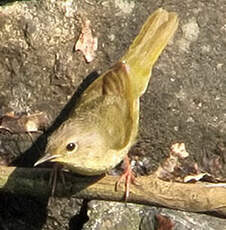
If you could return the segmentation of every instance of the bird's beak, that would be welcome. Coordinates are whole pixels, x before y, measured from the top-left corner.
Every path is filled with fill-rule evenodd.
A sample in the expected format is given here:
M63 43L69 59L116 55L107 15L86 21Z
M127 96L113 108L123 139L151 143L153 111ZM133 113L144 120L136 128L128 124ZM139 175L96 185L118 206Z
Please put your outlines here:
M57 154L56 155L52 155L48 153L46 155L37 161L34 165L34 167L45 162L54 160L55 159L61 157L61 155Z

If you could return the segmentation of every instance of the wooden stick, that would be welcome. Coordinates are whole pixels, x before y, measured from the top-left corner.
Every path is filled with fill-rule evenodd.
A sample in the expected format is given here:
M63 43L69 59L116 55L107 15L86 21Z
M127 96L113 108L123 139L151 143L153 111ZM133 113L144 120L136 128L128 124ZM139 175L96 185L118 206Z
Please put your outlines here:
M129 202L141 204L162 206L174 209L195 212L215 212L226 217L226 184L196 183L189 183L167 182L150 175L150 176L139 177L136 179L137 185L131 185L128 201ZM123 185L116 193L115 188L115 184L119 177L112 176L92 177L83 177L68 173L66 173L66 184L58 183L56 189L55 196L63 197L72 196L79 198L96 199L114 201L124 201L124 189ZM47 197L51 194L51 189L48 185L49 175L52 169L30 168L22 168L8 167L0 166L0 191L33 196Z

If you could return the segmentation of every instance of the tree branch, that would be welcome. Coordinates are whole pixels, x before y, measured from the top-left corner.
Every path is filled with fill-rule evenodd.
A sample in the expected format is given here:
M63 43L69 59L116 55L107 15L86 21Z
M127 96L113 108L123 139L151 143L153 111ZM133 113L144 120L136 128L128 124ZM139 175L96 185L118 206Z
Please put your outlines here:
M226 185L205 183L189 183L167 182L150 175L150 176L139 177L136 179L137 185L131 185L130 190L129 202L141 204L162 206L174 209L195 212L214 212L226 216ZM88 177L77 176L66 172L66 184L64 185L58 181L55 196L63 197L72 196L79 198L108 200L113 201L124 201L124 190L123 185L120 189L120 191L115 192L115 184L118 179L119 178L114 176ZM48 184L50 169L32 168L22 168L8 167L0 166L0 192L8 192L16 194L44 197L49 197L51 189Z

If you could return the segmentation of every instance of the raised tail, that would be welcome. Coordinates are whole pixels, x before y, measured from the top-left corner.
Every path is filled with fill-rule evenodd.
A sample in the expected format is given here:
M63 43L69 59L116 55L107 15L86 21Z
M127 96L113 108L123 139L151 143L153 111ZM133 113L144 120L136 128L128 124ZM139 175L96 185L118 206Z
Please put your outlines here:
M168 42L171 38L176 30L178 26L178 21L177 14L173 12L168 12L160 8L153 13L147 20L141 29L139 33L133 42L124 56L119 60L124 63L125 63L128 68L129 73L131 77L131 86L133 89L133 94L136 98L142 95L146 89L151 75L152 68L161 53L166 46Z

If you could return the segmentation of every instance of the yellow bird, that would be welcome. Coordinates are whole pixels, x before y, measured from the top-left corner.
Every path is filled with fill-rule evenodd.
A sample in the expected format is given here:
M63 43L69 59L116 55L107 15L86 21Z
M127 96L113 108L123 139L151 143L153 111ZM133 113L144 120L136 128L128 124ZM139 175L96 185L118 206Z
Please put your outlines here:
M139 33L123 57L112 67L98 78L85 90L76 106L68 118L49 138L46 150L46 155L36 162L35 166L47 161L57 162L73 172L83 175L99 175L108 171L125 159L126 167L124 174L126 178L127 184L133 179L131 168L128 159L127 154L131 147L136 141L139 123L139 102L140 98L146 89L151 75L152 67L178 27L178 21L177 14L173 12L168 12L160 8L153 13L147 20ZM129 190L127 187L126 196L127 198Z

